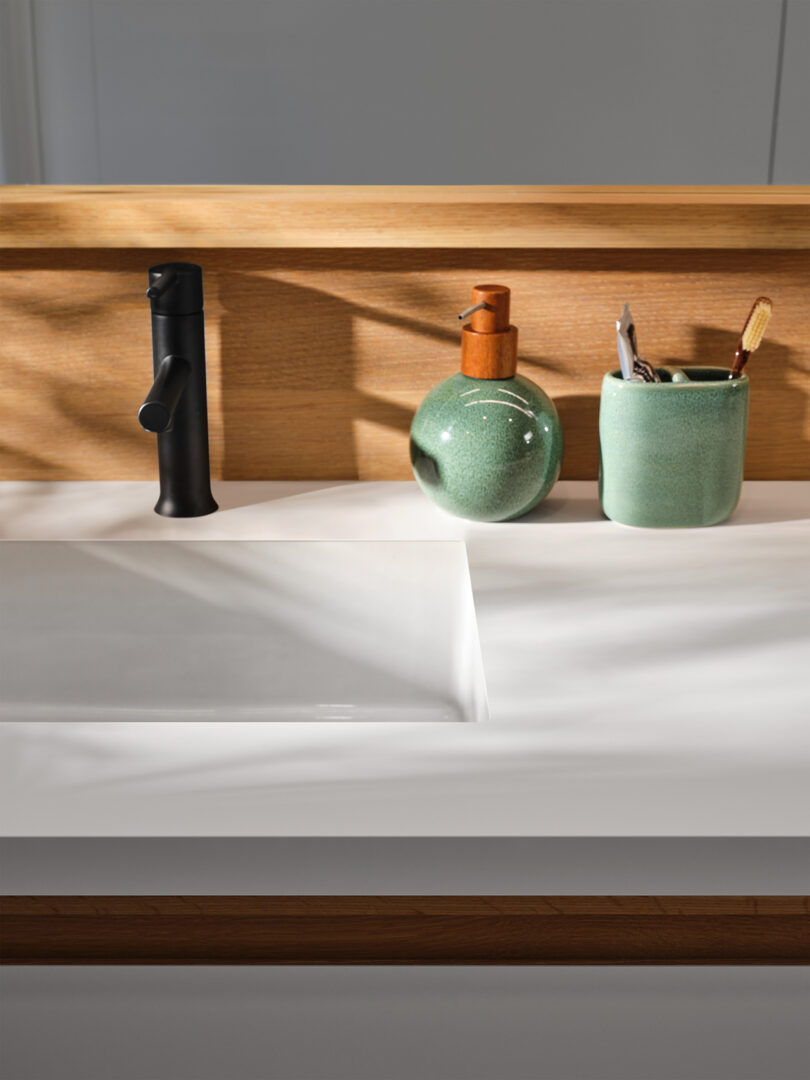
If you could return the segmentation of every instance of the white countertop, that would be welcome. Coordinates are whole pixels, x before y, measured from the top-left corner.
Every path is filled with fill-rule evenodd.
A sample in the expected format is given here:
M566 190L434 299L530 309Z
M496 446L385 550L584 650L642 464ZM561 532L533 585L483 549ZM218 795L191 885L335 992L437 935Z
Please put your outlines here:
M461 540L466 544L489 700L489 719L478 724L400 724L311 726L293 768L272 752L279 725L242 723L95 723L64 748L64 771L58 782L37 773L37 753L56 725L21 724L2 724L2 825L4 835L233 836L806 836L810 824L810 483L746 482L740 507L728 523L708 529L647 531L625 528L601 518L594 482L562 482L536 511L515 524L478 524L447 517L408 483L221 483L214 486L221 512L196 520L161 519L151 511L157 488L151 483L4 483L0 484L0 537L7 539Z

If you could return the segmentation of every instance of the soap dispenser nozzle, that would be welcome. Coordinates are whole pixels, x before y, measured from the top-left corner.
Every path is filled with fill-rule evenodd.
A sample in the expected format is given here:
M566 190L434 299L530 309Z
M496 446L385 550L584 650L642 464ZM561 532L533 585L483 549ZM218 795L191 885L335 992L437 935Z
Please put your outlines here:
M461 322L479 310L488 309L492 310L486 301L482 301L465 309L465 310L458 314L458 318Z

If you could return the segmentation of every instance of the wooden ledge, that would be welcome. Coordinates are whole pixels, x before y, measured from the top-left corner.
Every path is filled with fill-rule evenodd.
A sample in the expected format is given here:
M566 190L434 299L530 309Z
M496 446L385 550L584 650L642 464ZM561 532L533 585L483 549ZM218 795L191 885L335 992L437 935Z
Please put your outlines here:
M547 249L551 248L810 249L810 186L624 187L494 186L97 186L6 186L0 190L0 248L315 248Z
M810 963L810 899L806 897L646 896L267 896L11 896L0 899L2 923L0 958L7 964L750 964L789 965Z

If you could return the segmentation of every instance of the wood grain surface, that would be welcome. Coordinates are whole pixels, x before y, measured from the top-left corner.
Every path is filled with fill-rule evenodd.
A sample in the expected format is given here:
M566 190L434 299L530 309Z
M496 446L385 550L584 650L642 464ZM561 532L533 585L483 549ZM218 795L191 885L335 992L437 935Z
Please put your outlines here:
M746 367L752 384L746 475L747 479L810 479L810 251L464 250L453 251L101 250L0 251L0 480L143 480L157 477L156 441L139 427L136 412L151 382L150 318L145 293L147 266L171 258L188 258L204 265L212 475L224 479L411 479L407 436L414 410L428 390L460 367L460 325L455 315L468 303L471 285L492 280L512 287L512 322L519 327L519 371L538 382L555 400L565 431L564 479L594 479L598 463L598 406L602 374L616 365L615 320L625 300L631 301L642 353L656 363L729 364L753 298L765 292L774 300L774 314L763 345Z
M806 964L810 962L810 901L807 897L585 896L299 896L295 897L211 896L12 896L0 900L0 956L6 964Z
M625 187L503 186L120 186L8 186L0 190L0 246L8 248L168 247L245 248L517 248L521 249L578 248L810 248L810 188L801 186Z

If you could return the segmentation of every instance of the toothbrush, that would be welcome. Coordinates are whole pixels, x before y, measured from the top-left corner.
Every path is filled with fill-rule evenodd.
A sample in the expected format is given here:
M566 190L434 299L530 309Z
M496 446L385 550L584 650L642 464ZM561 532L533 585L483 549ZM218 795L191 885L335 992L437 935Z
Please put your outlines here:
M765 331L772 314L772 302L768 297L762 296L756 299L750 311L744 326L735 354L729 377L731 379L737 378L741 375L749 357L760 345Z

